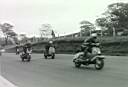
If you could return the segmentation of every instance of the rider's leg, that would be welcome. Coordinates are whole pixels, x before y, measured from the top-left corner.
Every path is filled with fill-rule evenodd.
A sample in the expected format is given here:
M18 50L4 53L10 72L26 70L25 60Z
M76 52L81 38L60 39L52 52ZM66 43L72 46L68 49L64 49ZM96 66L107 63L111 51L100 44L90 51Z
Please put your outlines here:
M87 55L88 51L87 50L87 46L84 50L84 55L83 59L87 59Z
M47 47L46 52L47 55L49 50L49 49Z
M87 54L86 59L90 60L90 59L92 55L92 47L90 45L87 50Z
M87 47L84 51L84 59L88 61L90 59L91 55L92 48L91 47Z

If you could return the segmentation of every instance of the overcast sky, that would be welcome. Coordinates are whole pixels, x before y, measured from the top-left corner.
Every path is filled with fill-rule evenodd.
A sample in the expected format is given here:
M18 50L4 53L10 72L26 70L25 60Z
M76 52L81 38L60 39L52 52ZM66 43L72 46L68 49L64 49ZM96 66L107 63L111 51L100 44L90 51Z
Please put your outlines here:
M80 28L79 22L83 20L87 20L93 23L94 23L95 18L105 11L105 10L109 4L116 2L128 2L128 0L0 0L0 23L6 22L10 23L15 26L14 29L17 33L25 33L32 36L34 35L38 35L39 33L39 29L42 23L43 24L48 23L52 25L53 29L57 32L61 34L66 34L79 31L80 30L79 26Z

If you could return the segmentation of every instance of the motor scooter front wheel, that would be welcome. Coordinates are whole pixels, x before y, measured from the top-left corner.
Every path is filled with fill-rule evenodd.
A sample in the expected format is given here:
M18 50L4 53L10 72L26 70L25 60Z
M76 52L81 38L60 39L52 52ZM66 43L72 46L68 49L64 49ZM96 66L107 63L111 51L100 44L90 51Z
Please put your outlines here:
M55 59L55 55L54 52L51 56L52 59Z
M31 55L28 55L27 58L27 62L30 62L31 58Z
M20 56L22 62L24 62L24 57L22 53Z
M24 62L24 58L21 58L22 62Z
M104 60L102 59L96 59L95 66L96 70L101 70L104 66Z
M44 58L47 59L47 55L44 55Z

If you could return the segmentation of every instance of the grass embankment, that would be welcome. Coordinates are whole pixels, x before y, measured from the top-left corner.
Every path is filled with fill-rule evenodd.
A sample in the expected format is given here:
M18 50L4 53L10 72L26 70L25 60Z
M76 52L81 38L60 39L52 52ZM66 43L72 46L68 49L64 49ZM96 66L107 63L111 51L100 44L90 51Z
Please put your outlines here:
M103 54L112 55L128 55L128 35L126 38L126 36L124 37L100 37L99 39L101 43L101 49ZM76 52L80 47L80 46L83 42L85 38L62 38L58 39L55 39L54 42L56 49L56 53L70 53L72 54ZM44 47L46 43L46 41L44 41L37 43L33 44L33 52L39 53L43 53ZM15 51L14 47L13 49L9 49L8 52L13 52Z
M103 54L112 55L128 55L128 37L100 37L99 39L101 42L101 46L102 44L101 49ZM56 52L59 53L72 53L72 54L76 52L76 50L80 48L80 46L83 42L85 38L64 38L60 39L57 39L54 41L56 49ZM41 43L36 44L33 46L34 52L43 52L44 48L45 42L41 42Z

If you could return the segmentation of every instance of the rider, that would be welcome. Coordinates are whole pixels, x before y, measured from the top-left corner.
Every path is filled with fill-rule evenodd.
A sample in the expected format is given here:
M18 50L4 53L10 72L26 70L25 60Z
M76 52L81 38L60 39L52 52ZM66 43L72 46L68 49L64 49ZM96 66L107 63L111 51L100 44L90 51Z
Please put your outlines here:
M91 45L99 42L97 36L97 34L95 33L91 35L92 36L87 39L86 38L84 42L81 46L81 50L84 51L84 58L87 59L88 59L87 55L88 53L92 53L92 48L95 46Z
M26 39L26 42L24 46L23 47L23 51L25 54L29 51L32 51L32 46L30 41L29 40L27 41Z
M16 53L19 52L19 45L20 44L16 43Z
M45 46L46 53L48 54L49 52L49 48L53 45L53 41L49 41Z

